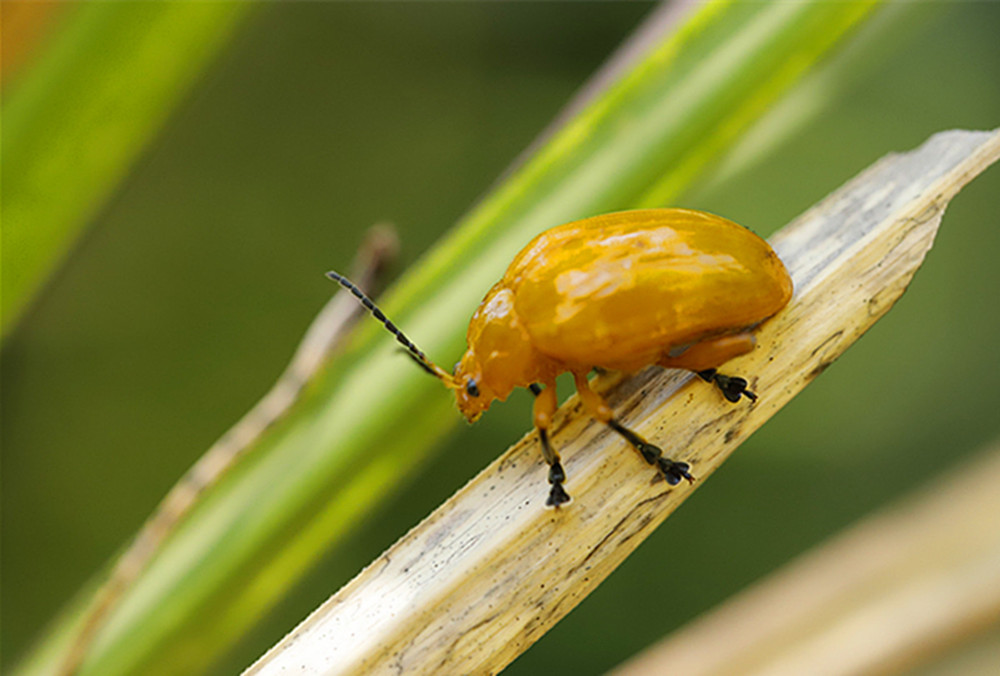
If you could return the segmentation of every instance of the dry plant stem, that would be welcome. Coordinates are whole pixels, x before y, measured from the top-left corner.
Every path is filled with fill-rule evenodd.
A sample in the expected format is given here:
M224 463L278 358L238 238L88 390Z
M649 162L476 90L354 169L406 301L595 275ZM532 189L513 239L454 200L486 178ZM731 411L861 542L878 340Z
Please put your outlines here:
M670 672L688 676L761 675L777 676L815 673L818 664L826 676L899 673L913 667L956 642L1000 619L1000 454L999 441L989 452L905 503L866 520L643 653L612 673L616 676L649 676Z
M588 594L755 430L828 366L898 300L930 247L947 200L1000 154L1000 136L995 132L950 132L936 136L913 153L887 157L783 230L772 241L795 279L796 294L789 306L759 329L757 350L728 364L726 370L747 376L762 399L754 406L727 404L714 389L684 373L650 369L632 377L597 378L596 387L608 396L619 420L691 467L700 481L669 488L617 435L589 419L574 396L555 415L551 438L563 457L573 503L557 510L545 509L546 473L536 435L526 436L338 592L246 672L250 674L496 673L525 650Z
M206 490L219 481L254 444L261 434L284 414L297 399L300 392L364 312L349 293L337 292L314 319L289 364L268 393L206 452L171 489L144 524L132 542L115 564L84 617L58 673L67 676L77 672L104 622L124 594L147 566L165 541ZM361 288L370 290L387 263L395 257L399 241L389 225L376 225L369 230L352 266L352 273Z

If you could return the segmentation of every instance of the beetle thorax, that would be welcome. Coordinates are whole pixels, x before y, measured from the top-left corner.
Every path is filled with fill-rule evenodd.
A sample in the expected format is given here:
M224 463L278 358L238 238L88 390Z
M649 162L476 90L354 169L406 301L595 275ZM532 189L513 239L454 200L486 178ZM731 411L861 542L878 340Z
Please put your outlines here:
M490 291L471 320L467 335L468 349L455 370L457 406L471 422L488 408L493 399L505 400L515 387L526 387L537 380L545 358L535 350L514 309L512 291L499 282ZM474 383L478 396L469 391L469 382Z

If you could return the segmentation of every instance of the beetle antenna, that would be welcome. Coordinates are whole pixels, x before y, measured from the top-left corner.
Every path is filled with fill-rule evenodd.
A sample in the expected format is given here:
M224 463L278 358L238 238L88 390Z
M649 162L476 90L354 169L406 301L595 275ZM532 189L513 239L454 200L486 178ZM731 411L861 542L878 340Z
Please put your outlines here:
M435 364L409 339L402 332L364 292L348 279L334 271L328 271L326 276L339 284L354 295L370 314L386 328L407 351L407 355L411 357L423 370L448 384L452 383L452 377Z

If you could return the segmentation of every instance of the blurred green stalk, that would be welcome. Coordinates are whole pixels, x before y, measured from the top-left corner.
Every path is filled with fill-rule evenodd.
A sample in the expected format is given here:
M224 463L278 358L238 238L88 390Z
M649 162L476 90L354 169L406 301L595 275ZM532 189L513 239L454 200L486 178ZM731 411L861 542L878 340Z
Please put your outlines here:
M148 142L152 140L193 83L228 40L238 20L252 5L248 3L89 2L61 8L64 20L44 50L3 100L3 178L0 193L3 215L3 280L0 313L3 335L7 334L50 274L121 181Z
M434 442L461 418L452 408L451 394L401 356L396 342L372 321L360 326L346 354L327 367L288 416L268 431L251 454L192 513L111 617L81 673L98 675L205 672L319 559L355 528L431 454ZM478 206L400 282L383 307L428 354L449 365L462 354L467 318L516 252L537 233L550 226L597 213L665 202L689 185L771 104L871 11L875 2L717 3L698 4L684 22L658 42ZM79 607L69 610L18 673L46 673L58 659L69 631L80 615Z

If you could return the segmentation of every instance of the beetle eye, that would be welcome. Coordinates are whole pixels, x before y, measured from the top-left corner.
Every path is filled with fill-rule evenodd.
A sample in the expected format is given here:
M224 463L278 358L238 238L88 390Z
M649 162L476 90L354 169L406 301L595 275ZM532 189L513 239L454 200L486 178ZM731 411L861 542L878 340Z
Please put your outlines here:
M466 390L469 396L478 397L480 393L476 383L474 380L469 380L466 385Z

